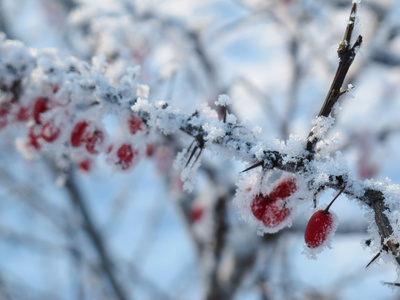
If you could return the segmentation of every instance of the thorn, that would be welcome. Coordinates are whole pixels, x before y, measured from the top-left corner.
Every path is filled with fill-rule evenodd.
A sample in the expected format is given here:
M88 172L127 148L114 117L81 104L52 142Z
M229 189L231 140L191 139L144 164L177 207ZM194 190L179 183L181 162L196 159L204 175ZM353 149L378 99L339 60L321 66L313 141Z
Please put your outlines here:
M261 162L259 162L255 164L240 172L241 173L247 172L248 171L252 169L260 166L264 167L264 164L262 160Z
M361 47L361 46L363 39L361 35L359 35L356 41L353 45L351 50L354 51L358 48Z
M381 252L380 252L374 256L370 262L366 265L365 270L367 268L380 256Z
M400 286L400 283L396 283L386 282L382 282L383 284L395 286Z
M223 117L223 122L226 123L227 109L225 105L222 109Z
M185 167L186 168L190 162L194 155L198 147L196 146L195 146L192 151L189 158L188 159L186 164ZM188 150L188 152L190 148L189 146Z
M194 165L197 161L202 153L203 149L204 148L200 148L199 154L197 156L193 164Z

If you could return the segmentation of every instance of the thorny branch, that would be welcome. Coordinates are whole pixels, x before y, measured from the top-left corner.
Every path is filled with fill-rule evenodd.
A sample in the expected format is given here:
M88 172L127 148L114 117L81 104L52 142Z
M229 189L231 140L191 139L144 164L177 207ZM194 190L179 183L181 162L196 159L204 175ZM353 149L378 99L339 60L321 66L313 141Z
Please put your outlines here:
M337 51L339 58L339 65L336 72L335 76L324 103L318 115L319 116L328 117L331 112L333 107L338 100L341 95L346 92L341 90L344 81L348 71L355 57L357 51L361 45L363 36L359 35L355 43L351 47L351 37L354 29L354 25L356 16L357 4L355 1L352 6L348 24L346 30L343 40L340 44ZM306 149L311 153L311 156L315 151L315 147L318 140L314 135L313 128L308 137L308 141Z
M191 120L194 116L190 117L183 113L168 109L167 103L161 107L156 105L156 111L151 111L152 117L149 111L142 110L134 111L146 122L151 118L152 123L157 125L162 132L163 120L175 121L179 129L193 137L204 140L205 149L211 144L218 146L233 157L238 157L244 161L256 163L247 170L260 166L266 169L278 169L290 172L307 174L309 162L314 159L315 146L317 142L312 130L305 148L312 154L288 160L287 155L278 151L264 150L263 155L256 156L252 150L257 146L255 138L248 129L238 123L232 124L225 122L223 128L225 135L211 140L206 139L207 133L202 126ZM348 174L344 173L336 176L331 176L322 188L327 187L340 190L345 182L347 187L343 192L351 197L357 198L373 209L375 215L375 219L381 238L382 249L390 252L396 257L396 261L400 266L400 258L398 258L398 245L391 240L393 230L385 213L387 209L384 196L381 191L368 188L364 188L364 195L353 195L350 188L355 184L362 186L364 184L355 182ZM361 35L351 47L351 36L354 28L355 14L358 5L354 3L351 10L350 19L342 42L339 47L338 52L340 60L338 69L333 82L323 106L319 114L321 116L329 116L334 105L342 94L341 88L348 70L354 59L357 50L361 45L362 40ZM102 266L119 299L126 299L123 290L119 287L112 271L112 267L99 235L94 226L86 207L79 197L79 193L69 177L66 185L75 203L81 212L89 235L97 249L102 262ZM107 94L98 93L98 101L112 105ZM107 92L112 91L114 96L119 95L117 90L107 85ZM1 90L15 92L11 85L2 87ZM94 86L105 83L93 82ZM19 81L16 74L14 83ZM21 76L27 75L25 71ZM240 141L240 144L234 141Z

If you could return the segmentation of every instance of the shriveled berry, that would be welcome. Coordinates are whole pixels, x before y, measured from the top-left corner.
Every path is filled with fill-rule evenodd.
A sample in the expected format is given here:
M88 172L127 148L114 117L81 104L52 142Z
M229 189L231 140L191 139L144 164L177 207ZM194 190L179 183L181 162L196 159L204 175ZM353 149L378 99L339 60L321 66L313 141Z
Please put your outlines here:
M56 127L52 121L49 121L45 123L41 129L41 131L40 136L47 142L52 142L57 139L60 134L60 128Z
M74 147L80 147L85 141L86 143L86 130L89 125L90 124L86 121L81 121L77 123L76 124L73 129L71 135L71 145Z
M286 198L290 196L296 191L297 187L294 179L292 178L287 178L282 181L274 188L270 194L270 197L275 200L278 199L282 199Z
M282 201L277 201L275 202L270 204L266 206L263 216L262 215L262 220L265 226L269 228L273 228L279 225L284 221L285 221L290 214L290 210L284 206L284 202Z
M49 110L49 100L46 98L38 97L40 98L37 98L33 108L33 115L34 119L37 124L42 124L41 118L41 114L42 114Z
M10 107L9 104L1 104L0 107L0 129L4 128L7 124L7 116L10 111Z
M36 134L34 130L34 127L31 127L28 134L28 146L30 146L36 149L36 150L40 150L41 146L39 142L38 143L39 137L40 136Z
M251 204L251 209L253 214L258 220L262 220L264 214L267 206L268 205L270 204L270 199L268 195L265 196L261 194L258 194L253 200Z
M59 86L58 85L54 85L52 90L54 94L58 92L59 88Z
M104 140L104 136L103 132L99 130L95 130L95 131L87 136L86 148L88 152L92 154L96 154L99 153L99 148L102 144Z
M129 130L131 134L135 134L137 131L141 130L141 128L143 121L139 118L132 114L131 113L129 120L128 119Z
M110 154L111 153L113 149L113 145L111 144L109 145L108 145L105 152L106 154Z
M118 159L119 157L119 162L118 162L123 170L128 169L132 163L133 157L134 157L134 153L130 145L128 144L124 144L118 149L117 153Z
M91 168L91 160L89 159L84 159L84 160L78 163L78 165L79 169L85 172L89 172Z
M308 247L316 248L322 245L326 240L328 236L332 231L334 222L333 221L333 215L329 211L325 212L325 210L319 210L313 214L309 221L305 231L305 241Z
M155 149L154 145L149 143L147 143L146 146L146 156L149 157L153 156Z
M192 208L190 216L190 219L192 223L193 223L197 222L201 220L204 213L204 211L203 207L197 205L193 207Z

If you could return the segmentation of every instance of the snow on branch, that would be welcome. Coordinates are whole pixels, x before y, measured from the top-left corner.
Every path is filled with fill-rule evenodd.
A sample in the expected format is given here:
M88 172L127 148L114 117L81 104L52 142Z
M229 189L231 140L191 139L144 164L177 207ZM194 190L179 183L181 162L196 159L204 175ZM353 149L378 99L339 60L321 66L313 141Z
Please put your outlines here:
M193 141L191 146L177 155L175 166L182 170L181 176L188 190L192 188L196 172L201 165L201 152L206 149L216 156L231 160L235 159L251 166L240 177L235 201L243 218L259 226L261 232L270 233L291 225L300 204L310 205L327 187L340 191L346 185L343 192L349 199L357 199L365 209L370 223L369 232L373 241L372 249L377 252L386 251L400 264L399 252L400 227L398 223L400 190L397 185L372 181L358 181L349 173L346 162L340 152L334 152L334 139L325 139L326 131L334 125L334 118L329 114L341 93L341 87L347 72L361 43L361 37L350 47L350 41L357 4L354 2L345 37L338 50L340 61L337 73L320 115L313 123L312 138L292 135L288 141L263 141L260 127L251 128L247 123L238 121L237 117L226 110L223 119L219 118L217 112L204 103L189 114L163 100L156 101L149 98L149 88L137 82L138 67L128 67L125 73L117 82L107 76L107 63L104 56L95 57L90 64L71 57L60 58L54 49L40 50L29 49L19 42L6 40L4 35L0 36L0 128L16 126L24 129L25 137L17 140L17 147L29 158L45 153L54 156L59 164L75 163L83 170L90 169L94 156L103 155L112 168L122 171L130 170L140 158L146 155L147 147L157 140L158 134L169 135L185 132ZM264 184L273 169L278 169L292 174L268 191ZM114 116L120 123L117 130L108 128L105 119L109 115ZM225 94L216 103L225 107L232 102ZM272 201L276 201L260 211L255 202ZM274 218L269 215L265 218L268 209Z

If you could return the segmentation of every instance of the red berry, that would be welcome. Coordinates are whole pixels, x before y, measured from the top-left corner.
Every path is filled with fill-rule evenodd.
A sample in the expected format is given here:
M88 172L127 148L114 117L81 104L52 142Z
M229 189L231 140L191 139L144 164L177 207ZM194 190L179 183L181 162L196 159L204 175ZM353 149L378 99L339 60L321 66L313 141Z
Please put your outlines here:
M141 130L141 126L143 122L141 119L132 114L131 113L129 120L128 119L129 131L132 133L130 134L134 134L138 131Z
M194 223L200 221L204 213L204 209L202 207L198 206L194 206L191 211L190 220Z
M118 159L119 157L119 162L117 163L121 164L122 169L124 170L130 167L131 164L134 156L134 152L132 150L131 146L128 144L124 144L118 149L117 153Z
M86 148L88 152L92 154L96 154L100 151L98 151L99 146L103 143L104 137L104 136L103 132L99 130L95 130L92 134L88 135L87 139Z
M29 120L30 109L27 107L21 106L18 110L16 115L17 121L21 122L25 122Z
M285 179L278 184L272 191L270 194L270 196L273 200L286 198L290 196L296 191L297 187L294 179L292 178L287 178L289 179Z
M251 204L251 209L253 214L258 220L262 220L264 214L267 206L268 205L270 204L270 199L268 195L265 196L261 194L258 194L253 200Z
M152 144L147 143L146 146L146 156L149 157L153 156L155 149L154 145Z
M78 164L79 169L85 172L89 172L91 168L91 161L90 159L86 159L82 161Z
M49 100L45 98L40 98L42 97L38 98L37 97L33 110L33 115L34 119L37 124L42 124L41 118L41 114L49 110Z
M277 226L283 222L290 214L290 210L284 206L284 201L278 201L266 206L265 211L262 217L262 220L265 226L269 228L273 228Z
M57 139L60 134L60 128L56 127L53 123L52 121L49 121L45 123L41 129L41 131L40 135L44 140L48 142L52 142Z
M86 130L89 125L90 124L86 121L81 121L77 123L76 124L73 129L71 135L71 145L74 147L80 147L86 140Z
M325 210L319 210L313 214L309 221L305 231L305 241L308 246L312 248L316 248L322 245L326 240L328 236L333 230L333 215L329 211L325 212Z
M41 147L38 141L39 137L39 135L36 135L34 131L34 127L31 127L28 134L28 145L36 149L36 150L40 150Z

